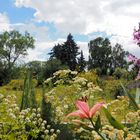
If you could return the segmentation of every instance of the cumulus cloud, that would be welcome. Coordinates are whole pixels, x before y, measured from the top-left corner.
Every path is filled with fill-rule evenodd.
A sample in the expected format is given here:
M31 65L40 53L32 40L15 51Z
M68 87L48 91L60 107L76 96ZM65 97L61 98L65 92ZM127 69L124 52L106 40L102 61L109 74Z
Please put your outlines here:
M59 38L61 39L59 39L55 41L48 41L42 42L44 41L40 42L36 42L35 45L36 46L35 49L29 49L28 52L28 56L24 59L26 62L29 61L38 60L42 61L46 61L49 57L48 53L50 52L54 45L60 43L62 43L66 40Z
M38 26L34 24L36 23L32 22L27 22L29 23L19 23L10 25L13 26L10 28L18 30L23 33L23 32L27 31L28 32L32 35L33 35L37 42L43 42L47 40L48 42L50 39L48 33L47 35L48 30L47 26Z
M27 58L24 58L25 62L36 60L45 61L49 59L49 57L48 53L50 52L54 45L59 43L60 44L64 43L66 40L67 39L60 38L55 41L50 41L40 42L36 42L35 45L36 46L35 49L29 49L28 52L28 56L25 57ZM89 43L85 42L78 41L77 44L79 47L79 49L83 51L84 56L87 61L88 59L88 53L89 55L88 48L88 44Z
M40 0L16 0L14 4L18 7L22 7L23 6L28 8L29 7L35 9L36 11L34 15L35 19L40 22L41 21L53 22L57 29L59 29L59 31L65 33L63 32L69 33L67 32L78 33L85 33L88 25L89 20L91 19L97 22L100 21L101 18L103 16L99 6L98 7L98 2L91 0L73 0L69 1L63 0L55 1L57 0L42 0L40 3ZM100 18L96 18L99 17L101 17Z
M9 30L10 28L9 20L6 14L4 13L0 13L0 32L2 32L6 30Z
M122 44L126 50L131 51L132 49L132 51L137 47L133 44L132 39L132 34L134 26L140 21L140 16L139 18L140 12L140 1L138 0L104 0L69 0L71 1L63 0L58 0L60 1L52 0L42 0L40 3L40 0L15 0L15 5L18 7L24 7L31 8L35 9L34 17L36 21L40 22L43 21L53 23L59 32L64 34L68 34L69 32L73 33L89 35L90 33L97 32L105 32L108 36L112 36L112 42L117 42ZM135 53L136 55L136 50Z
M130 31L134 25L140 20L138 16L140 13L139 9L140 7L140 1L136 0L132 1L133 0L123 0L125 1L117 0L97 0L99 1L93 0L73 0L69 1L63 0L55 1L57 0L42 0L40 3L40 0L16 0L14 4L18 7L29 7L35 9L36 11L34 15L37 21L42 21L53 22L58 29L59 30L65 32L73 32L77 33L86 34L90 33L94 31L105 31L109 34L112 34L127 35L128 31L130 35L129 29Z

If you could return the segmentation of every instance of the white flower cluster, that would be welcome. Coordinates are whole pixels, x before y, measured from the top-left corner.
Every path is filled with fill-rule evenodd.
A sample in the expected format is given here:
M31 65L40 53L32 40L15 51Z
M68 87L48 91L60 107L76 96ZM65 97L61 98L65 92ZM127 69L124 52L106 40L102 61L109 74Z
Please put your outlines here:
M72 80L74 80L74 83L79 84L83 86L85 86L87 84L88 80L82 77L76 77Z
M39 108L33 108L35 109L28 108L21 111L16 103L15 98L16 100L16 96L9 96L4 97L0 107L0 138L4 136L6 132L7 133L8 133L7 138L9 134L14 135L16 136L14 137L20 137L18 138L19 140L22 135L30 135L33 137L38 137L40 133L42 134L41 137L45 139L54 140L55 140L57 136L60 132L60 130L54 130L51 125L47 124L47 121L42 119L41 116L41 109ZM13 133L12 129L15 129L16 126L16 130L14 134L10 134ZM11 132L9 133L8 134L9 129L11 129ZM29 128L26 130L27 126ZM3 130L4 128L4 132ZM9 127L10 125L10 128Z
M72 71L68 69L69 70L62 70L56 71L53 75L53 77L47 79L44 83L48 84L51 83L54 85L57 85L69 83L73 82L71 81L73 77L75 77L76 76L78 72L76 71Z
M126 116L126 122L133 123L134 123L134 124L139 122L138 126L139 125L140 127L140 110L136 111L138 112L129 112Z
M55 77L59 76L57 77L62 77L69 74L76 75L77 75L78 72L76 71L72 71L68 69L69 70L60 70L54 73L53 76L57 76Z

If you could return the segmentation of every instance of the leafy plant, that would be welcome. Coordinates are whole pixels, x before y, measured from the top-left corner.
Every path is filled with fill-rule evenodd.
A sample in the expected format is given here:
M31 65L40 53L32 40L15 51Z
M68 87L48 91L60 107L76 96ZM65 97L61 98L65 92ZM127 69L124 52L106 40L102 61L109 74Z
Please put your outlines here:
M37 103L35 97L35 93L34 86L32 84L32 73L29 71L28 71L24 81L24 88L23 89L22 98L20 110L25 109L29 107L37 107Z

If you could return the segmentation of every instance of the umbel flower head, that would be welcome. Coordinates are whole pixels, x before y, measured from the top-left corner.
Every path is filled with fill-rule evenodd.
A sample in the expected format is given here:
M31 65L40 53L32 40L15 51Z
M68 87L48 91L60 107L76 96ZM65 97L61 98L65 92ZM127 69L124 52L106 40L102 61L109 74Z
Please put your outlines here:
M72 116L77 116L83 119L84 118L91 118L95 115L97 111L101 109L101 107L105 104L102 102L96 103L90 110L90 108L88 104L86 102L78 100L77 102L76 100L76 106L78 110L67 115L67 117Z

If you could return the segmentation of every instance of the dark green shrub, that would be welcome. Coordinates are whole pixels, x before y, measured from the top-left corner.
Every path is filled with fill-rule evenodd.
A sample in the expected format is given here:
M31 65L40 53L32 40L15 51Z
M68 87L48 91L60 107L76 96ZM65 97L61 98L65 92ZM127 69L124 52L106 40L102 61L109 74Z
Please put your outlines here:
M113 74L117 79L121 79L121 78L125 79L129 79L129 73L126 69L116 68L114 73Z

